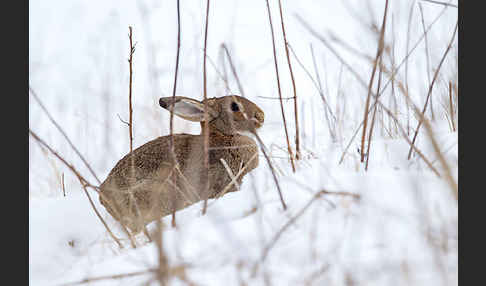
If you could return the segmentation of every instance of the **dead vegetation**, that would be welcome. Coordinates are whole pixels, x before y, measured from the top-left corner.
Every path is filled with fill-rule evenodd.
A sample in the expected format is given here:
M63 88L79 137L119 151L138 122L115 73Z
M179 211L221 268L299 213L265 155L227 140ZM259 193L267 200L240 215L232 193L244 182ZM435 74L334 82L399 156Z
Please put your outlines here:
M327 54L339 62L343 68L341 72L351 76L360 89L364 105L360 111L361 117L346 140L342 139L343 149L338 164L353 161L354 146L358 146L359 157L358 168L366 171L373 165L374 151L371 146L375 139L381 137L376 133L387 134L389 138L399 138L408 144L408 154L400 154L411 161L424 163L427 170L446 182L456 202L459 196L459 187L452 169L446 158L445 149L439 145L434 128L434 118L445 117L451 132L458 132L458 78L448 78L441 69L457 40L457 23L447 45L438 63L431 71L429 65L434 66L430 58L429 47L433 44L427 35L446 9L456 9L457 5L435 1L424 1L430 4L444 6L442 12L426 26L421 3L412 2L410 7L408 32L413 33L410 29L410 18L419 16L412 12L420 7L421 36L409 50L410 35L406 34L406 53L397 66L393 52L396 48L390 37L393 26L389 10L388 0L384 1L382 22L380 28L372 21L365 23L371 37L376 39L376 53L372 56L363 53L356 47L342 41L335 35L321 33L299 14L294 14L294 23L283 15L282 2L278 2L284 51L292 86L292 97L284 98L279 73L277 47L279 43L276 38L271 16L271 8L268 0L266 6L269 21L277 89L282 119L281 126L284 130L286 146L277 146L286 152L286 158L278 158L254 129L252 131L271 172L273 183L270 188L276 189L283 211L288 207L282 190L283 164L275 163L276 159L282 159L284 163L290 163L293 173L298 172L300 168L306 168L306 156L305 139L300 136L304 123L300 121L298 100L307 95L299 92L299 78L294 76L290 53L305 72L323 103L321 108L326 122L318 122L320 129L326 125L330 135L336 142L343 133L341 122L352 117L347 113L345 96L341 104L336 100L334 111L329 101L330 93L323 88L318 70L320 66L315 56L313 46L309 53L312 58L315 76L309 72L308 65L300 59L287 39L285 21L287 25L299 25L320 43ZM241 285L249 285L259 274L266 285L271 285L271 275L265 265L267 258L282 236L297 223L300 217L313 208L322 208L321 202L328 202L330 197L349 197L352 204L360 205L362 195L351 191L334 192L320 189L314 190L310 199L297 211L279 213L287 216L286 223L262 238L263 246L257 260L240 263L237 268L243 273ZM186 272L188 265L172 265L164 247L164 232L166 228L162 220L156 222L156 231L151 234L145 227L144 232L148 239L156 243L158 254L157 267L138 272L89 278L66 285L88 284L95 281L120 279L149 274L150 281L157 281L161 285L170 285L169 280L176 278L190 285L200 285L190 279ZM33 131L29 129L30 136L74 174L81 185L93 209L111 237L120 248L124 247L120 239L116 237L93 203L88 190L97 192L100 181L92 168L46 109L33 89L29 87L30 93L84 164L98 184L91 183L71 164ZM444 271L444 261L449 252L443 244L452 235L445 230L438 238L430 234L435 230L430 219L429 207L422 197L416 196L427 223L426 237L445 284L450 283ZM414 94L409 85L409 61L422 41L425 45L426 73L433 72L433 77L428 79L427 94ZM241 96L245 96L244 90L246 82L237 75L237 67L225 43L220 43L221 65L214 65L215 69L219 69L227 87L229 81L224 58L228 63ZM206 1L202 66L204 110L205 123L209 122L206 59L210 59L207 53L207 46L210 15L210 0ZM129 132L130 152L133 152L132 59L135 48L132 42L132 27L129 27L130 52L129 57ZM307 285L317 285L335 266L327 262L301 279ZM179 56L181 44L180 8L177 0L177 44L172 96L175 101L179 69ZM208 193L209 183L209 124L201 124L205 134L204 147L206 176L201 187ZM371 73L363 75L339 51L344 50L368 62ZM287 124L284 100L293 100L293 107L295 139L295 155L290 140L291 125ZM429 157L431 153L423 150L417 140L422 124L425 129L426 138L433 148L434 159ZM170 148L171 154L175 159L174 142L174 111L171 106L169 126L171 141ZM220 195L224 195L236 182L241 172L232 172L224 160L223 163L232 181L223 190ZM343 279L351 286L361 279L351 272L343 270ZM125 227L121 225L133 248L141 243ZM404 261L400 266L402 276L410 276L409 261ZM209 195L204 195L203 216L211 206L208 202ZM260 202L249 215L255 215L265 205ZM172 227L177 227L175 209L172 213ZM441 77L447 88L440 89ZM328 203L338 208L340 201ZM62 193L66 195L63 174ZM356 139L361 130L359 143ZM257 186L253 188L257 197ZM434 161L441 163L438 168ZM442 222L445 229L447 222Z

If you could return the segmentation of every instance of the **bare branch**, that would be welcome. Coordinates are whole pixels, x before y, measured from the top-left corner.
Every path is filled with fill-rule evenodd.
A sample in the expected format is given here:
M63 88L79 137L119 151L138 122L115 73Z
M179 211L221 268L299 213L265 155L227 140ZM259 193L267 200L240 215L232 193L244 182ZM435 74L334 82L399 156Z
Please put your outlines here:
M384 36L385 32L386 22L388 7L388 0L386 0L385 5L385 9L383 19L377 51L373 67L372 72L368 86L368 95L366 99L363 124L361 143L361 162L364 162L365 137L367 128L368 116L371 93L372 86L373 84L378 62L380 60L384 47Z
M425 2L432 3L442 5L447 7L451 7L458 8L458 6L454 4L446 3L438 1L428 0L420 0Z
M57 158L62 162L75 174L83 188L84 191L93 209L100 220L112 238L113 238L120 248L123 248L123 245L119 241L114 235L104 220L99 213L94 204L89 194L86 189L87 186L92 188L93 190L97 190L97 187L92 185L70 164L61 156L55 151L44 141L35 133L29 128L29 134L38 142L45 148L46 148Z
M132 28L133 27L129 26L129 38L130 46L129 61L128 59L129 65L129 122L128 126L129 128L129 132L130 152L134 151L133 150L133 124L132 126L133 118L132 97L132 79L133 71L132 67L133 61L133 54L135 50L135 49L132 43Z
M422 112L423 115L419 121L412 141L412 145L409 150L408 157L409 160L411 157L412 151L412 147L415 143L418 133L423 122L422 118L424 118L426 109L427 109L427 105L432 93L433 87L438 76L438 74L445 59L450 50L455 39L455 37L458 27L458 22L456 22L456 25L453 34L449 43L434 74L434 76L429 88L427 96Z
M50 120L54 125L60 132L66 140L70 146L75 152L85 165L96 180L97 180L98 184L101 184L101 181L100 181L91 167L85 159L71 141L64 131L60 126L53 118L48 111L44 106L39 98L31 86L29 84L29 90L32 95L37 102L46 114Z
M290 226L295 223L298 218L304 214L306 210L308 210L312 203L318 199L323 195L349 196L357 200L361 199L359 194L347 192L330 192L325 190L321 190L314 195L304 207L303 207L275 234L271 240L267 245L263 251L260 261L263 262L266 258L271 249L275 246L276 243L284 232Z
M203 126L204 144L204 164L205 170L203 178L203 187L204 201L202 213L204 215L207 209L207 202L209 195L209 116L208 112L207 89L207 79L206 64L207 44L208 26L209 10L210 4L210 0L207 0L206 15L205 27L204 46L203 69L203 84L204 106L204 122Z
M237 83L239 91L241 95L241 96L245 97L245 93L244 92L243 87L240 81L234 65L231 57L227 47L224 42L221 45L221 49L223 49L229 61L230 66L233 74Z
M288 43L286 35L284 23L283 16L281 0L278 1L279 4L279 8L281 21L282 33L283 31L284 45L290 74L291 78L294 96L294 108L296 135L295 141L296 147L296 159L299 160L301 156L300 153L300 145L298 117L297 94L295 80L293 72L289 54Z
M274 62L276 75L279 98L280 98L283 98L282 97L278 67L276 53L275 40L273 26L271 16L270 8L268 0L266 0L268 16L270 25L272 39L273 53ZM285 114L282 99L280 101L281 112L284 126L284 127L286 139L288 150L290 160L293 172L295 172L296 171L294 162L293 157L293 153L290 145Z

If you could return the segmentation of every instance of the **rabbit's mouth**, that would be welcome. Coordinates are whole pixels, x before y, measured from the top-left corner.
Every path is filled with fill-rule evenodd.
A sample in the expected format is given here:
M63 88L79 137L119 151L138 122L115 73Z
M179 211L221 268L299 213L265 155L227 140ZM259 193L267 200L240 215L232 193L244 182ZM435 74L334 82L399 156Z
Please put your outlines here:
M263 123L260 121L256 119L251 120L253 121L255 128L256 129L260 129L258 128L262 127Z

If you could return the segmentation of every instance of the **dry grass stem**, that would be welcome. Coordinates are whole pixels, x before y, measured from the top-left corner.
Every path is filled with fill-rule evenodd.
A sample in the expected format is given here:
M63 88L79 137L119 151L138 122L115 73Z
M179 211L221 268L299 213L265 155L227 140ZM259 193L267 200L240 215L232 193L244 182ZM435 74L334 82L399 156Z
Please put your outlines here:
M133 118L132 97L132 86L133 66L132 68L133 60L133 54L135 51L135 47L133 46L132 35L132 28L133 27L129 26L129 34L130 50L128 62L129 62L129 125L128 123L129 129L129 136L130 152L132 152L133 148L133 124L132 126Z
M62 173L61 182L63 195L65 198L66 194L65 190L64 177L64 173Z
M395 123L400 130L404 138L407 142L417 153L421 158L434 173L439 177L441 177L439 173L433 166L430 162L417 147L412 144L411 140L407 136L405 131L396 117L385 105L383 105L379 99L380 95L383 94L386 84L385 86L379 95L372 93L370 94L376 98L375 104L378 104L395 122ZM325 39L312 29L301 17L297 15L298 20L317 38L333 53L336 57L351 73L364 88L367 88L367 84L365 82L355 70L346 62L342 58L329 44L326 39ZM342 155L340 163L344 160L344 155L354 139L355 136L359 130L363 123L363 120L360 125L356 131ZM386 66L380 65L390 78L388 82L391 82L395 75L396 71L390 75L387 71ZM398 69L400 66L396 68Z
M204 165L205 169L203 183L203 193L204 201L202 213L204 215L207 210L207 202L209 195L209 116L208 112L207 89L207 79L206 62L207 46L208 24L209 14L210 0L207 0L206 15L205 25L204 44L203 70L203 85L204 107L204 122L203 126L204 142Z
M234 76L238 86L239 91L241 95L241 96L245 97L245 94L237 73L231 57L231 56L225 43L221 43L221 48L225 53L228 59L230 66L232 72Z
M366 83L364 82L356 71L340 57L338 53L330 46L326 39L319 34L301 17L297 14L294 15L301 23L311 34L322 42L338 59L358 80L358 81L362 86L367 87ZM427 28L426 32L419 38L413 47L409 50L404 58L389 77L391 77L384 86L380 93L376 96L381 96L385 91L390 82L394 79L396 74L405 63L407 63L409 58L424 38L426 34L440 18L443 15L447 8L444 8L432 22ZM348 150L358 133L363 124L362 120L360 124L356 129L354 133L343 152L339 162L340 165L343 162ZM381 104L381 102L377 100L374 104ZM409 129L407 127L407 132ZM373 96L377 95L372 94ZM292 52L292 46L291 49Z
M156 230L155 241L157 246L158 254L158 262L159 266L156 272L156 276L161 286L163 286L167 285L169 277L169 269L168 260L165 254L163 247L163 227L161 219L157 219L157 226Z
M450 115L453 132L457 131L456 130L454 119L454 112L453 101L452 96L453 98L452 91L452 83L453 82L449 81L449 97L450 111Z
M333 140L335 140L336 136L334 131L331 125L331 122L329 118L329 114L331 115L334 120L335 123L336 119L330 107L330 106L325 98L322 88L321 81L315 57L314 50L312 45L310 45L311 55L313 63L314 70L316 75L317 82L321 97L325 106L324 111L329 132Z
M276 52L275 38L274 33L271 15L270 8L268 0L266 0L266 3L271 33L273 52L274 63L276 75L277 84L280 101L281 112L283 121L286 140L289 156L293 172L295 172L296 171L293 157L294 157L290 144L289 139L287 126L284 108L283 105L279 74L278 70L278 66Z
M235 185L239 191L239 186L237 182L237 180L250 164L251 162L257 158L258 154L259 153L255 153L245 166L239 170L239 171L235 176L232 172L225 160L222 157L220 160L224 166L227 172L231 179L231 181L217 196L218 198L221 197L227 193L230 189L232 185Z
M452 172L444 157L443 153L440 149L439 145L433 133L432 127L427 119L424 115L424 111L420 112L419 108L414 104L412 103L410 98L408 94L406 93L402 83L399 81L399 86L406 98L410 103L416 115L425 126L427 134L429 138L433 148L442 166L445 171L446 180L450 187L453 195L457 202L458 199L458 187L457 183L453 180ZM423 159L424 157L417 151L419 150L414 148L415 152L417 152ZM433 164L427 161L425 161L430 167ZM440 177L437 172L434 167L436 174ZM410 147L415 147L412 143ZM408 137L404 138L409 141Z
M112 275L103 276L97 277L87 278L77 282L62 284L62 286L80 285L95 282L106 280L111 280L127 278L137 276L148 274L152 273L156 271L155 269L148 269L150 270L146 270L135 272L127 273Z
M368 122L368 115L371 96L371 92L378 63L381 57L384 47L384 39L386 23L388 8L388 0L386 0L384 13L382 25L380 35L377 51L370 79L368 86L368 95L366 99L363 124L361 143L361 162L364 162L364 158L365 154L364 150L365 148L365 139Z
M435 4L442 5L447 7L451 7L458 8L458 6L457 5L443 2L431 0L419 0L422 1ZM451 2L450 0L449 2Z
M120 242L114 235L104 220L99 213L94 204L86 188L88 186L95 190L98 188L91 184L70 164L61 156L55 151L44 141L35 133L29 128L29 134L42 146L47 149L57 158L73 172L78 179L83 188L84 191L87 196L90 203L93 209L100 220L110 235L118 245L121 249L124 246Z
M374 128L377 108L375 103L374 105L372 119L368 136L368 142L366 154L366 162L365 169L367 172L368 168L370 155L370 148L372 140L372 136ZM382 75L382 69L380 64L380 69L378 81L377 90L376 94L380 94L380 90ZM381 64L382 59L381 56L379 60ZM378 97L374 99L376 101Z
M276 184L279 195L280 200L283 208L286 211L287 207L283 198L282 192L277 178L276 176L274 167L266 151L266 148L263 142L254 129L253 135L254 134L258 142L259 142L260 148L262 151L270 168L275 184Z
M29 90L31 94L32 94L34 98L53 124L60 132L66 140L70 146L82 161L99 184L101 184L101 181L100 181L91 167L85 159L71 141L64 131L60 126L54 119L42 103L40 99L37 95L33 89L29 84Z
M296 158L298 161L301 157L300 152L299 126L298 119L298 115L297 94L295 80L290 59L287 39L285 29L282 9L281 0L278 1L279 5L279 8L281 21L281 25L283 34L285 51L290 74L291 78L294 96L294 110L295 120L296 136L295 140L296 150Z
M174 103L175 101L176 91L177 87L177 83L179 63L180 45L180 38L181 34L180 23L180 2L181 1L177 0L177 43L176 60L174 76L174 80L172 92L172 99ZM175 151L174 143L173 128L174 114L173 110L174 106L172 103L170 106L170 153L177 167ZM172 212L172 227L176 227L176 221L175 208ZM177 176L174 176L174 180L176 180ZM171 204L175 206L175 203Z
M425 39L424 38L425 44L426 66L426 71L428 83L429 86L431 84L430 73L430 62L429 49L427 35L425 35ZM421 21L423 29L425 34L425 29L426 29L424 17L423 12L423 8L420 2L419 4L419 8L421 16ZM432 120L435 120L435 117L433 105L433 97L431 97L430 100L430 106L431 116Z
M423 116L421 116L416 129L413 138L412 142L412 146L410 147L408 155L408 159L410 159L412 154L412 147L415 143L418 133L423 122L422 118L424 118L426 109L427 109L427 105L430 97L431 97L433 88L436 80L437 78L442 65L453 44L458 27L458 22L456 22L456 25L453 34L449 43L442 57L436 70L435 71L433 79L429 87L429 88L426 100L422 111Z
M411 5L409 14L407 30L406 49L406 51L409 51L410 37L410 31L412 18L415 2L414 0ZM407 129L406 127L407 132L407 136L410 135L410 108L407 101L406 109L407 115ZM405 84L407 95L409 91L408 78L408 61L409 60L405 61Z
M158 269L149 269L141 271L127 273L111 275L102 276L89 278L84 279L80 281L70 283L62 284L62 286L68 286L86 284L106 280L113 280L126 278L138 276L148 274L153 274L158 272ZM189 265L183 264L172 267L168 269L168 273L170 276L174 276L185 282L191 286L196 285L188 280L185 273Z
M276 233L271 240L267 245L263 251L260 261L264 262L270 251L275 245L278 240L288 227L295 223L298 218L302 216L309 207L318 199L323 195L349 196L357 200L361 199L359 194L347 192L330 192L325 190L321 190L314 195L308 202L308 203L297 212L295 216L294 216Z
M312 76L308 70L299 59L296 54L291 45L289 43L287 44L299 65L304 71L318 91L321 98L326 109L333 118L335 121L336 119L329 105L328 105L326 100L322 89L320 85L320 81L319 84ZM316 74L318 75L317 71L316 69Z
M452 175L452 171L448 164L443 154L440 149L439 145L433 133L432 127L430 125L429 121L425 118L421 118L421 119L424 123L427 133L428 136L431 141L434 150L442 166L445 171L445 177L448 184L451 190L452 194L456 201L458 200L458 186L454 179ZM415 106L415 112L420 111Z

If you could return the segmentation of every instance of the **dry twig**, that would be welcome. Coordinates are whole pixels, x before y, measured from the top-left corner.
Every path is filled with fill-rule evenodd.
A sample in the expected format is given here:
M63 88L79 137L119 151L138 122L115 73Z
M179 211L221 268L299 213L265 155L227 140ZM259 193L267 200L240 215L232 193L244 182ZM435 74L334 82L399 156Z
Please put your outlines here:
M128 59L129 65L129 125L128 123L129 129L129 136L130 148L130 152L132 152L133 148L133 128L132 124L133 120L132 95L132 79L133 71L132 67L133 61L133 54L135 50L135 47L133 46L132 37L132 28L133 27L129 26L129 36L130 46L129 61Z
M281 21L282 33L283 31L284 45L290 74L291 78L294 96L293 98L294 100L294 108L296 135L295 141L296 149L296 159L299 160L301 156L300 153L299 130L298 117L297 94L295 80L293 72L289 54L288 43L286 35L284 23L283 16L281 1L281 0L278 1L279 4L279 8Z
M314 195L304 207L303 207L275 234L271 240L267 245L263 251L263 253L260 259L261 262L265 261L266 257L267 257L269 252L275 245L278 240L287 228L293 224L294 224L297 219L304 214L306 210L308 210L312 203L318 199L323 195L332 195L345 196L349 196L357 200L361 199L359 194L347 192L330 192L325 190L321 190Z
M275 184L276 184L279 195L280 200L283 208L285 211L287 208L287 207L283 198L282 191L281 191L279 183L275 173L275 170L272 163L271 162L269 156L267 155L266 148L263 142L254 129L253 132L253 133L255 136L260 145L260 149L261 149L263 153L270 168Z
M294 162L293 157L293 153L290 145L285 114L283 105L281 89L280 83L280 79L278 70L278 66L276 53L275 40L273 26L271 16L270 8L268 0L266 0L266 3L269 21L270 25L272 41L273 51L274 65L275 67L277 84L280 101L281 112L283 121L286 138L287 146L291 164L293 172L295 172L296 171Z
M381 93L381 94L377 95L373 93L371 95L376 98L375 104L377 104L394 120L396 124L402 132L403 137L407 142L417 153L432 171L439 177L441 177L439 173L433 166L430 162L416 146L414 146L406 134L398 120L392 112L384 105L383 105L379 99L380 95L385 91L386 84ZM297 17L302 24L330 50L336 57L353 75L357 80L363 87L368 88L365 82L355 70L335 51L335 49L330 46L328 42L307 24L307 22L297 15ZM363 123L363 120L360 125L355 132L346 149L343 153L340 163L342 162L345 153ZM400 65L391 75L387 73L390 78L389 83L393 78ZM382 66L385 72L387 72L386 67Z
M376 72L377 66L382 54L384 47L384 38L388 8L388 0L386 0L384 13L382 25L380 35L377 51L368 87L368 94L365 105L365 109L364 116L361 143L361 162L364 162L365 137L367 128L368 116L372 85L374 81L374 77Z
M210 0L207 0L206 15L205 27L204 46L203 69L203 84L204 106L204 122L203 126L204 142L204 164L205 170L203 178L204 201L202 213L204 215L207 209L207 202L209 195L209 116L208 112L207 89L206 57L207 51L207 44L208 26L209 10L210 4Z
M451 121L453 132L457 131L456 130L454 119L454 111L452 95L452 83L453 82L449 81L449 95L450 113Z
M245 93L244 92L243 87L241 84L237 73L231 57L227 47L225 43L222 43L221 45L221 49L224 50L229 62L231 70L234 76L238 86L239 91L241 95L241 96L245 97Z
M180 1L178 0L177 1L177 41L176 63L175 66L174 81L172 93L172 101L175 102L176 91L177 87L178 69L179 65L180 43L181 30L180 27ZM170 104L170 149L171 155L175 164L178 164L175 154L175 148L173 132L173 126L174 114L173 112L174 104ZM176 227L175 207L172 212L172 227ZM176 182L178 176L173 176L173 180ZM175 201L174 203L171 205L175 205ZM175 200L175 197L172 199ZM171 192L174 193L176 192Z
M31 86L29 84L29 90L34 97L34 98L46 114L55 127L57 128L66 140L70 146L75 152L82 161L99 184L102 182L100 181L91 167L85 159L71 141L64 131L60 126L54 119L42 103L40 99L35 92Z
M374 104L372 119L370 129L368 136L368 145L366 153L366 162L365 169L367 172L368 168L370 155L370 148L372 140L372 136L374 128L375 122L376 113L377 109L376 104ZM382 75L382 69L380 64L380 71L378 81L377 90L376 94L380 94L380 90ZM381 64L382 59L381 56L379 60ZM376 97L375 102L377 99Z
M84 191L87 196L90 203L93 209L100 220L112 238L113 238L120 248L123 248L123 246L120 242L114 235L104 220L99 213L94 204L88 192L87 191L86 187L90 187L94 190L97 190L97 187L91 184L75 169L73 165L69 164L66 160L55 151L44 141L35 133L29 128L29 134L42 146L47 149L57 158L73 172L78 179L83 188Z
M411 157L412 152L413 148L412 147L415 143L418 133L423 122L422 118L424 118L426 109L427 109L427 105L432 93L433 87L437 78L442 65L453 44L458 27L458 22L456 22L456 25L453 34L449 43L434 74L434 76L429 88L427 96L422 112L423 116L421 116L418 124L412 141L412 145L409 150L408 157L409 160Z

